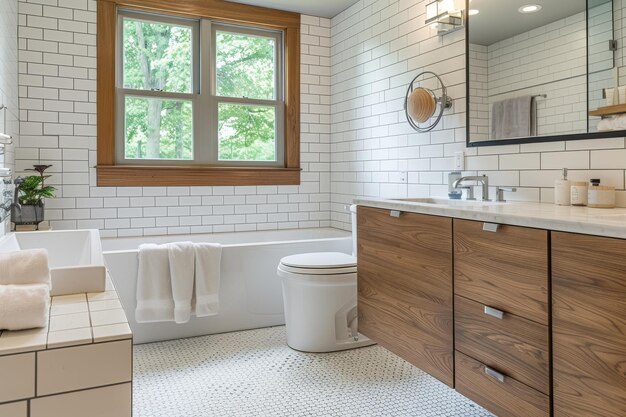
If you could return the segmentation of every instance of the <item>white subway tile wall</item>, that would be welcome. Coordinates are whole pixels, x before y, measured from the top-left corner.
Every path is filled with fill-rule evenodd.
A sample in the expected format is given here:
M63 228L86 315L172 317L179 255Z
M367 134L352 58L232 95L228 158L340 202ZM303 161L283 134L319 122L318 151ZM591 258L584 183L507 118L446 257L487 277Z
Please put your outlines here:
M425 25L425 8L428 1L406 0L372 0L359 2L331 20L331 150L332 226L346 229L350 228L349 214L344 207L357 197L414 197L447 195L447 173L454 168L454 152L466 151L466 174L487 174L490 178L492 198L498 185L519 187L517 193L506 193L507 200L553 202L553 179L558 177L560 168L567 167L572 169L570 176L575 179L601 178L603 183L618 186L618 204L626 207L626 193L624 189L626 154L624 138L470 148L465 147L465 49L464 31L458 31L441 36ZM406 122L403 109L403 100L408 82L422 70L431 70L441 75L455 100L453 109L446 113L441 124L433 132L420 134L412 131ZM620 43L617 64L622 65L623 37L623 0L614 0L616 36ZM626 74L621 70L622 82L626 82Z
M390 197L445 195L447 191L447 172L453 169L454 153L465 150L465 47L463 30L440 37L424 23L426 0L362 0L331 20L307 16L302 18L302 143L303 181L301 186L123 188L95 187L96 139L95 93L96 63L95 36L96 0L19 0L19 83L21 135L16 155L17 173L36 162L53 164L51 181L59 188L58 197L47 202L47 214L53 228L101 228L103 236L117 236L216 232L333 226L349 230L350 222L346 206L359 196ZM570 165L572 178L587 179L594 176L623 190L626 167L626 148L624 138L502 146L467 149L466 173L488 173L493 185L520 186L519 192L507 196L508 200L553 201L552 179L557 178L559 168ZM413 132L405 121L402 106L407 83L421 70L431 70L441 74L455 100L453 109L446 113L440 126L426 135ZM616 37L621 43L617 63L622 66L623 32L622 0L615 0ZM626 192L619 191L618 202L626 207ZM621 71L622 82L626 83L626 71Z
M298 186L198 187L95 187L96 146L96 0L19 0L19 72L20 126L22 134L16 156L16 168L19 174L35 163L52 164L50 183L58 188L57 197L46 201L46 216L53 229L99 228L103 237L200 233L319 227L330 226L330 19L302 16L301 64L301 138L302 184Z
M18 4L17 0L3 0L0 4L0 106L5 105L7 110L0 110L0 133L10 134L17 141L19 130L18 115L18 58L17 41L18 19L17 14ZM0 147L0 167L14 168L15 147L11 145L4 148ZM5 220L0 225L0 236L4 235L9 229L10 223ZM0 179L0 204L4 203L4 192L7 188Z

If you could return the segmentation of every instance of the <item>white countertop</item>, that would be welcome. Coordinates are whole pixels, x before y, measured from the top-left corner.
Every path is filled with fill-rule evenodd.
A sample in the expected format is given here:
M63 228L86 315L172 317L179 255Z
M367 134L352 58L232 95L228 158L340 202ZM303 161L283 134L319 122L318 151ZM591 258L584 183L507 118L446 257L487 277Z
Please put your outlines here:
M618 238L626 239L626 208L603 209L571 206L557 206L553 204L541 203L511 202L499 203L492 202L486 204L479 201L467 202L463 200L450 200L438 198L433 198L435 204L424 202L414 202L403 200L362 198L353 200L357 205L409 212L487 222L513 225L551 230Z

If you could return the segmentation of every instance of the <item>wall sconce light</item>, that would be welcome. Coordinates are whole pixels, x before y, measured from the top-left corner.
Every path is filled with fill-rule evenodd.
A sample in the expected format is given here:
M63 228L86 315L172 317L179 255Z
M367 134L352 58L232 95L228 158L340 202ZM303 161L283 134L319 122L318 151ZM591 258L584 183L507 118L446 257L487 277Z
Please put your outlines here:
M438 34L445 34L459 29L464 26L464 21L463 6L457 7L455 0L436 0L426 5L426 24L437 30Z

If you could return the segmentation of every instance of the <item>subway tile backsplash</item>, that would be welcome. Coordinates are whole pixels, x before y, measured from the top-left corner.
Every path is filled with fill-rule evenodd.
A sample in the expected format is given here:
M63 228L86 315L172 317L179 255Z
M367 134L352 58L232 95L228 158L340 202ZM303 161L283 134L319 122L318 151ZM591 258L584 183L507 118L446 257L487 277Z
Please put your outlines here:
M349 229L349 215L343 207L357 197L447 196L447 172L454 169L453 157L455 152L466 150L466 174L488 174L492 188L497 185L519 187L517 193L506 194L509 200L553 202L553 179L560 177L560 168L571 168L570 178L575 179L601 178L603 183L618 187L618 204L625 205L624 179L626 167L626 152L624 138L498 146L465 149L465 35L463 30L439 36L425 24L425 8L428 1L404 0L393 1L376 0L357 3L331 20L331 130L332 226ZM403 102L406 86L422 70L432 70L441 75L455 101L453 109L444 116L443 123L431 132L422 134L412 131L405 120ZM616 36L620 48L616 55L618 66L623 65L623 0L614 0ZM474 46L469 57L475 61L488 59L487 49ZM482 74L478 72L470 75L474 81ZM488 115L484 115L486 132L488 130ZM621 67L622 84L625 72Z

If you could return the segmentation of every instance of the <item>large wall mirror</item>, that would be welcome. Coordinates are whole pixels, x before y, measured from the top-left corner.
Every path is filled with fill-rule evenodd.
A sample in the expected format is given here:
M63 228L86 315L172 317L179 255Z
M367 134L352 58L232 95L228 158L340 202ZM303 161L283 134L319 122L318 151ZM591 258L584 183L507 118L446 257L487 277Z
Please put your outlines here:
M614 41L616 32L621 33L622 27L614 28L614 6L611 0L469 0L467 9L468 146L481 146L618 136L626 136L626 115L619 117L620 113L626 113L626 87L620 89L616 61L621 63L623 46L621 40ZM623 106L619 106L620 90Z

